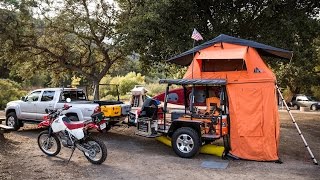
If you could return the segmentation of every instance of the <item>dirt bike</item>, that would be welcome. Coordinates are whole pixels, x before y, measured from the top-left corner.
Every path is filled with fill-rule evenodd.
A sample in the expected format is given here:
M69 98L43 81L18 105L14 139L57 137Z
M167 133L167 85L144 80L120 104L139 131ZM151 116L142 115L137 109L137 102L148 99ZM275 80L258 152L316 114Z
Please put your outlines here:
M94 138L90 136L89 130L94 129L99 131L103 131L106 127L106 122L103 118L103 113L99 112L95 113L91 116L91 120L83 122L73 122L66 116L63 113L64 110L68 110L71 106L65 104L63 108L54 110L50 110L46 109L47 116L45 116L43 121L38 125L39 128L48 127L48 130L42 131L38 136L38 145L42 152L49 156L56 156L60 152L61 148L61 144L65 147L72 149L71 155L68 161L69 162L76 148L83 152L88 161L94 164L101 164L106 160L107 156L107 149L105 145L101 140Z

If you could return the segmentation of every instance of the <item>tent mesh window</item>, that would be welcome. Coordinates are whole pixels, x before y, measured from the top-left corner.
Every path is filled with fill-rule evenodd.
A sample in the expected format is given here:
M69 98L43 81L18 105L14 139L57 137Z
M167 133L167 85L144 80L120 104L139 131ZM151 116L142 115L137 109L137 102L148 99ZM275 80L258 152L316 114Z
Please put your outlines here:
M245 62L243 59L203 59L202 62L202 72L217 72L234 71L246 71L247 69Z

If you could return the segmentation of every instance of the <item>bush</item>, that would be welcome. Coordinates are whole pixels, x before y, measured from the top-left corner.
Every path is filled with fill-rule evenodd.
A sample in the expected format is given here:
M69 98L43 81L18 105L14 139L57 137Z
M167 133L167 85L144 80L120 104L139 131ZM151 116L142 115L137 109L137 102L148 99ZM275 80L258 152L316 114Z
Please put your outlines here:
M118 85L119 94L121 95L125 95L133 89L135 85L138 85L145 84L145 77L140 74L141 73L136 74L135 72L131 72L124 76L119 76L112 78L109 82L109 84L114 84ZM102 97L104 97L108 95L117 96L117 87L113 85L109 86L105 86L101 88L101 93Z
M311 92L312 91L314 96L319 100L320 100L320 86L314 86L311 88Z
M4 109L7 103L11 101L20 99L20 97L25 95L26 93L26 92L21 90L21 86L17 83L8 79L0 79L0 85L1 89L0 94L0 109Z
M146 85L146 90L147 88L148 92L147 94L152 97L161 93L165 92L166 86L166 84L151 83Z

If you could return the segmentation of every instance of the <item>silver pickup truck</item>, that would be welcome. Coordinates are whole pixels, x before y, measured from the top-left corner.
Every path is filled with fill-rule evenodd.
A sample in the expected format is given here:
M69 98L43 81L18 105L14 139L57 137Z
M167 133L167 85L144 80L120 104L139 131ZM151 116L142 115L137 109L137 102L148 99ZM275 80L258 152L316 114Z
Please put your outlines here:
M21 98L21 100L13 101L8 103L5 109L6 117L6 125L14 128L14 130L18 130L25 123L38 123L42 121L44 116L46 115L45 110L46 108L50 109L61 108L66 102L67 97L71 99L70 105L73 106L67 111L65 113L71 120L76 121L82 121L91 119L90 115L91 116L96 108L99 109L99 104L92 101L87 101L86 95L82 89L72 88L46 88L44 89L38 89L31 92L26 96Z

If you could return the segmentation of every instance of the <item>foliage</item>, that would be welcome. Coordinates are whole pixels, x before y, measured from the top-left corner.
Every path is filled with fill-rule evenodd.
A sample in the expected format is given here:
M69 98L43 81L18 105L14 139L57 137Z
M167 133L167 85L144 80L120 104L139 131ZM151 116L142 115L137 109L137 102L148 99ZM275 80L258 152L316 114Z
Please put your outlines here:
M11 101L21 99L19 98L23 96L27 93L26 92L21 90L21 86L17 83L8 79L0 79L0 85L1 89L0 94L0 109L4 109L7 103Z
M214 1L204 0L188 0L184 1L166 0L154 1L150 0L132 1L118 0L120 6L123 11L120 19L130 19L130 21L126 21L119 27L120 31L125 31L128 35L126 43L127 48L134 50L141 55L141 60L150 65L192 48L192 40L190 36L193 28L197 28L206 41L222 33L241 38L249 39L274 46L291 50L295 53L290 63L279 63L279 61L271 58L266 59L269 65L276 71L279 82L282 87L287 87L294 93L309 91L311 86L319 83L319 75L315 71L315 66L320 66L319 57L315 57L316 49L320 47L314 41L319 34L320 28L319 18L314 18L319 15L320 1L313 1L303 0L298 2L289 0L277 1L265 0L243 1L232 1L218 0Z
M11 64L26 62L33 64L31 71L38 69L50 70L55 78L57 74L62 75L66 74L71 78L73 74L87 80L94 85L97 93L95 98L98 98L99 91L98 84L102 77L106 75L112 65L120 59L126 56L121 49L121 43L123 36L115 31L117 12L116 8L110 3L103 1L94 1L86 0L82 1L70 0L66 0L57 2L48 0L50 1L29 1L35 3L35 9L30 6L19 6L19 10L13 11L16 15L14 23L18 24L20 30L11 33L9 27L5 29L7 33L13 35L6 37L16 51L12 53L12 57L10 60Z
M146 89L148 90L147 94L152 97L161 93L165 92L166 86L165 84L153 83L148 84L146 85Z
M312 93L313 91L313 96L316 97L319 101L320 99L320 85L316 86L313 86L311 89Z
M118 90L120 95L125 95L133 89L135 85L140 85L145 84L145 77L140 74L141 73L130 72L124 76L117 76L110 79L110 76L107 76L102 79L102 84L106 83L107 84L112 84L110 85L103 86L100 88L101 92L101 96L104 97L108 95L117 96L117 87L118 85Z

